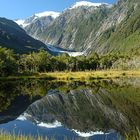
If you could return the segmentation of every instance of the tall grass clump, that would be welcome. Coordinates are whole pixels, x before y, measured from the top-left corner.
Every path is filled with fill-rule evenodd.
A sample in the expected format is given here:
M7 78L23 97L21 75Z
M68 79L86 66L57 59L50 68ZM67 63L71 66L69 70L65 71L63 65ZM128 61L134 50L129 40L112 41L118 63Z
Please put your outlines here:
M1 131L0 134L0 140L48 140L48 138L44 138L40 136L36 137L31 136L19 135L21 134L17 135L13 134L15 133L12 134Z
M138 129L129 134L126 134L126 140L140 140L140 130Z

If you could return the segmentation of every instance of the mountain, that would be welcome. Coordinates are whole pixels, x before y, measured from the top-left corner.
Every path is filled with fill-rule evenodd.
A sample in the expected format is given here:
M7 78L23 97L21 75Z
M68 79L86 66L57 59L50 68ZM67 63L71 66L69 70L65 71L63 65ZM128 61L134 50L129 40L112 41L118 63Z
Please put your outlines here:
M99 53L115 53L119 52L128 53L136 52L140 51L140 39L139 41L140 35L140 1L138 0L119 0L118 2L112 9L111 15L106 19L105 20L99 30L97 35L97 39L92 43L92 48L90 49L91 53L93 51L95 51Z
M49 26L40 34L39 33L38 38L42 40L43 42L52 44L57 46L61 46L62 48L73 49L71 50L81 51L85 50L84 43L88 37L89 36L89 32L92 30L93 26L97 26L96 27L100 26L101 23L104 18L106 18L107 14L109 11L108 6L104 5L99 5L101 6L80 6L76 8L74 8L75 6L66 10ZM100 17L97 15L101 14L101 16Z
M44 12L35 14L32 16L24 20L18 19L20 20L15 20L15 22L21 26L21 27L25 29L28 34L34 36L32 37L37 38L38 34L39 34L43 31L45 27L50 25L54 19L60 15L60 13L51 11L48 11Z
M12 49L16 52L19 53L25 53L31 51L36 51L42 48L46 48L46 45L39 41L34 39L28 35L26 33L23 29L14 22L5 18L0 18L0 46Z
M69 8L64 10L58 17L51 22L51 24L43 26L42 30L41 32L38 32L38 26L35 31L30 26L27 30L26 26L24 29L25 29L27 33L40 40L47 44L48 43L57 46L61 46L62 48L74 50L81 52L82 49L83 51L83 47L80 49L75 49L80 47L82 43L82 42L77 41L76 44L77 47L73 47L75 46L71 43L73 42L74 44L74 39L76 36L76 32L80 33L82 37L80 40L84 40L82 41L84 42L88 36L88 32L83 36L83 33L84 35L86 29L89 31L93 28L90 25L90 29L87 29L89 27L85 27L85 30L81 32L81 27L79 26L84 26L85 22L87 22L91 23L91 21L85 21L89 19L96 21L96 18L93 17L93 20L92 18L93 12L96 16L97 17L99 13L102 13L102 17L105 18L107 13L108 13L110 5L109 5L102 3L95 3L87 2L81 1L83 2L78 2L74 5ZM105 13L102 12L102 10L103 8ZM35 35L36 33L37 31L37 35ZM62 38L62 42L61 40Z
M139 31L140 33L140 20L139 22L140 16L140 4L139 0L118 0L117 4L111 5L104 3L94 3L83 1L78 2L69 8L64 10L59 16L50 22L45 25L34 28L27 26L30 28L24 28L28 34L42 41L47 44L48 43L52 45L61 47L65 49L75 50L80 52L84 51L84 54L88 54L92 52L96 52L100 54L123 52L129 53L135 50L138 51L140 50L140 39L139 41L140 36ZM33 27L36 24L32 24Z
M38 20L41 21L41 19L46 17L47 18L52 19L52 20L59 16L60 13L51 11L47 11L45 12L34 14L34 15L30 17L25 20L21 19L15 20L16 23L23 27L26 27L35 22Z

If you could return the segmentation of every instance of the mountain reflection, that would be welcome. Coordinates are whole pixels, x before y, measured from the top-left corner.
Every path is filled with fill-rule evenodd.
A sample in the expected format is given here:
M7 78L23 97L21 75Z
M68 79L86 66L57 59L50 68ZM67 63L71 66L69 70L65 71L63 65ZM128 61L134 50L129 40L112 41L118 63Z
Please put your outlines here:
M19 120L27 120L41 127L54 128L63 126L65 128L75 132L80 135L87 136L91 136L95 134L108 134L113 131L115 131L120 134L123 135L130 132L135 129L140 129L140 88L139 84L140 80L139 78L136 79L132 78L130 79L101 80L100 81L84 82L66 82L68 83L61 82L49 83L45 80L31 81L18 81L18 84L14 84L17 86L11 86L11 90L12 92L4 91L5 87L0 89L0 96L4 95L4 92L8 93L4 100L9 100L8 105L2 102L1 107L0 120L5 121L1 118L6 118L6 111L12 116L16 112L15 118L20 115ZM23 100L24 106L20 105L19 101ZM12 117L8 120L15 119ZM4 106L2 109L2 104ZM4 107L7 105L7 108ZM15 110L13 113L12 110Z

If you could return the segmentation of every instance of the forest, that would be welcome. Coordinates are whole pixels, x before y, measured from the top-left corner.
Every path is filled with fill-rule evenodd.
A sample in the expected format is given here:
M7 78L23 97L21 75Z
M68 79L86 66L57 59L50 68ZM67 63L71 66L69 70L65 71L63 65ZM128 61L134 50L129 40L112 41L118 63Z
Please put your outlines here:
M63 71L88 71L105 70L112 69L113 64L120 59L130 59L131 56L126 54L116 53L117 54L102 55L100 56L96 53L92 53L91 55L85 56L71 57L66 54L64 54L57 56L53 56L47 53L43 50L41 50L38 52L34 52L27 54L15 54L12 50L1 47L0 48L0 76L5 76L14 75L18 76L19 75L28 75L36 73L54 72Z

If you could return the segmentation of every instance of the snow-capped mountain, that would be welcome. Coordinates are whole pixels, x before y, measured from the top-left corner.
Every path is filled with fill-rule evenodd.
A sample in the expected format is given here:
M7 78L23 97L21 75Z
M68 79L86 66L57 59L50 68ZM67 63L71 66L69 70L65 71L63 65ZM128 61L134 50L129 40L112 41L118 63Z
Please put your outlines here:
M28 19L22 20L15 20L15 22L23 28L24 28L27 33L33 37L37 39L38 39L38 34L42 32L47 27L58 17L59 17L60 13L51 11L45 11L47 12L37 13L32 16L27 18Z
M24 20L22 19L15 20L15 22L19 25L24 28L33 23L37 21L37 20L41 20L43 18L48 18L53 19L57 18L60 14L60 13L52 11L44 11L46 12L38 13L37 13L30 17Z
M55 19L56 18L61 14L58 12L50 11L46 11L44 12L35 14L36 17L40 18L41 17L45 17L50 16Z
M77 2L71 7L68 9L74 9L80 7L84 7L82 6L87 7L92 7L90 6L94 7L98 7L104 4L107 5L109 4L105 3L96 3L85 1L79 1L81 2Z
M61 47L65 49L77 51L80 56L84 51L84 55L86 50L89 46L86 44L86 41L91 34L92 30L95 33L95 29L96 27L97 29L101 23L102 25L103 20L107 18L107 16L110 11L109 4L101 3L95 3L84 1L79 1L81 2L76 2L74 5L69 8L65 9L58 18L55 19L52 23L47 26L37 34L36 38L42 41L47 44L52 44L53 46L57 46ZM96 34L92 35L96 37ZM91 39L90 43L92 41Z
M40 40L46 44L52 44L52 46L58 46L66 49L67 50L74 50L73 52L71 51L58 50L58 49L54 47L50 47L48 48L51 52L62 53L66 53L71 56L74 56L85 55L86 51L85 50L87 49L83 48L83 44L81 41L80 45L79 43L76 39L79 35L78 31L81 25L81 24L85 24L85 21L90 22L86 20L89 20L91 17L94 20L94 15L97 16L100 12L104 11L104 17L101 19L105 18L109 8L108 9L109 4L101 3L94 3L86 1L79 1L81 2L77 2L69 8L65 9L61 14L56 12L46 12L35 14L24 21L23 20L15 21L19 24L25 29L28 34L37 39ZM82 36L85 38L81 39L84 43L87 40L85 40L88 36L86 32L86 35L84 29L83 31L85 35ZM88 25L85 29L89 27ZM92 30L92 26L90 30L91 31ZM97 22L97 20L95 21L92 22ZM78 44L74 43L78 42ZM84 34L83 33L79 33L82 34Z
M133 18L129 15L135 15L140 12L135 12L136 10L138 11L139 0L136 0L137 4L132 2L128 2L127 0L119 0L114 6L106 3L94 3L86 1L81 1L77 2L73 5L64 10L61 14L57 13L57 14L45 12L34 15L24 21L22 20L17 21L18 24L22 24L22 26L28 34L37 39L40 40L46 44L50 44L53 46L58 46L66 50L73 50L74 54L70 52L69 55L72 56L83 55L87 55L93 52L96 52L100 54L111 52L116 50L120 50L121 47L123 51L128 48L126 47L122 48L122 42L121 44L122 39L120 39L120 43L118 46L118 41L114 42L112 38L115 40L121 36L121 34L119 26L123 25L122 29L126 28L124 20L127 18L125 17ZM57 50L49 46L50 51L56 52L67 53L62 50ZM137 19L140 19L135 16L136 19L131 19L138 22ZM136 23L136 29L138 28ZM118 34L114 34L115 31ZM127 24L129 25L129 20ZM125 39L125 44L127 41ZM130 10L133 9L133 11Z

